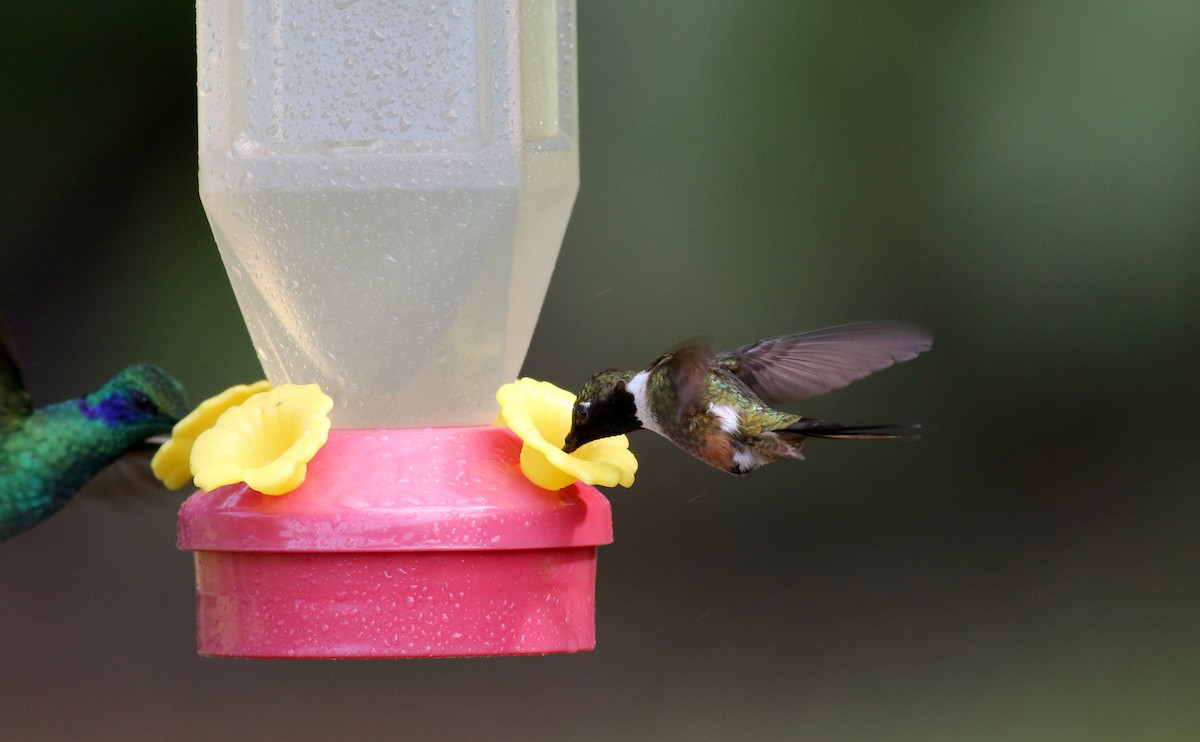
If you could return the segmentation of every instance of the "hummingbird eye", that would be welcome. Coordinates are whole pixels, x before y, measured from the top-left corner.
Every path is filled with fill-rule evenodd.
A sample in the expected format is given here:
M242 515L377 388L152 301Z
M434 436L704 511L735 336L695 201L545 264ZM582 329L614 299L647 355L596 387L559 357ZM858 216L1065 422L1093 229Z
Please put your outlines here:
M134 391L130 393L130 398L135 408L144 411L152 411L156 409L154 402L145 394L139 391Z
M582 402L577 404L575 410L575 415L577 419L582 421L587 418L590 412L591 402Z

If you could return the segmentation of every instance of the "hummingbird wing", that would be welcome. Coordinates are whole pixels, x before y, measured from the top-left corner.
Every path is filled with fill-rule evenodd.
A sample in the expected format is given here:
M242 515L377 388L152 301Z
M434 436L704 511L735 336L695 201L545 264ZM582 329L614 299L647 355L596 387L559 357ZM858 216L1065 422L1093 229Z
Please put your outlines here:
M157 449L157 445L145 443L137 445L101 471L80 489L78 496L102 503L119 510L131 510L154 498L170 494L163 484L155 478L150 465L150 460Z
M15 427L31 415L33 411L32 401L25 388L19 364L16 359L10 332L7 323L0 316L0 433Z
M686 341L659 359L654 365L661 364L665 366L667 377L676 396L675 413L678 423L700 405L716 353L705 340L696 338Z
M838 326L758 341L717 356L717 364L733 373L767 404L782 404L817 396L845 386L874 372L913 358L932 347L932 334L920 328L899 322L864 322Z

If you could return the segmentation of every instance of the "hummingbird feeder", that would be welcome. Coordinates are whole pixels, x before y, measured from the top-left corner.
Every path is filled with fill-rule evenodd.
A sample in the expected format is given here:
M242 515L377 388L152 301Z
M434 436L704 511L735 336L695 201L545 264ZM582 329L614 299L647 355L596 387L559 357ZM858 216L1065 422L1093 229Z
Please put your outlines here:
M570 652L594 647L595 550L612 539L610 504L593 488L579 481L556 491L534 485L519 469L521 441L496 425L496 388L516 378L529 344L578 187L574 0L320 1L198 0L199 177L201 198L256 350L271 385L315 385L333 402L327 441L308 462L303 485L280 497L238 482L195 493L180 508L178 546L194 553L198 602L198 649L204 655L252 657L408 657Z

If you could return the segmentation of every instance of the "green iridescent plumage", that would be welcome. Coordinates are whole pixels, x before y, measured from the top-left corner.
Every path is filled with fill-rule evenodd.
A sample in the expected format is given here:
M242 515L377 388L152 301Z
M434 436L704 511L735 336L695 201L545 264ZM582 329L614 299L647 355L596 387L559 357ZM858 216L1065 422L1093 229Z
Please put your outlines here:
M7 341L0 330L0 408L0 542L41 523L63 507L93 476L148 438L168 433L176 422L189 411L180 382L158 367L143 364L127 367L94 393L35 410L23 384L21 374Z

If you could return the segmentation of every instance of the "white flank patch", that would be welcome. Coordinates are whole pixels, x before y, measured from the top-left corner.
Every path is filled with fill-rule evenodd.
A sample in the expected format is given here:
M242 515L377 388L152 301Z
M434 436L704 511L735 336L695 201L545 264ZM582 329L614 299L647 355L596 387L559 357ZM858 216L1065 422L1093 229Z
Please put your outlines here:
M742 472L746 472L754 470L764 463L755 453L752 449L734 445L732 460L735 470Z
M637 417L642 426L665 437L665 433L654 418L647 400L647 383L649 376L649 371L643 370L634 375L626 385L626 389L634 398Z
M738 412L731 405L722 405L710 403L708 409L709 413L718 418L720 428L724 433L733 434L738 430L739 424Z

